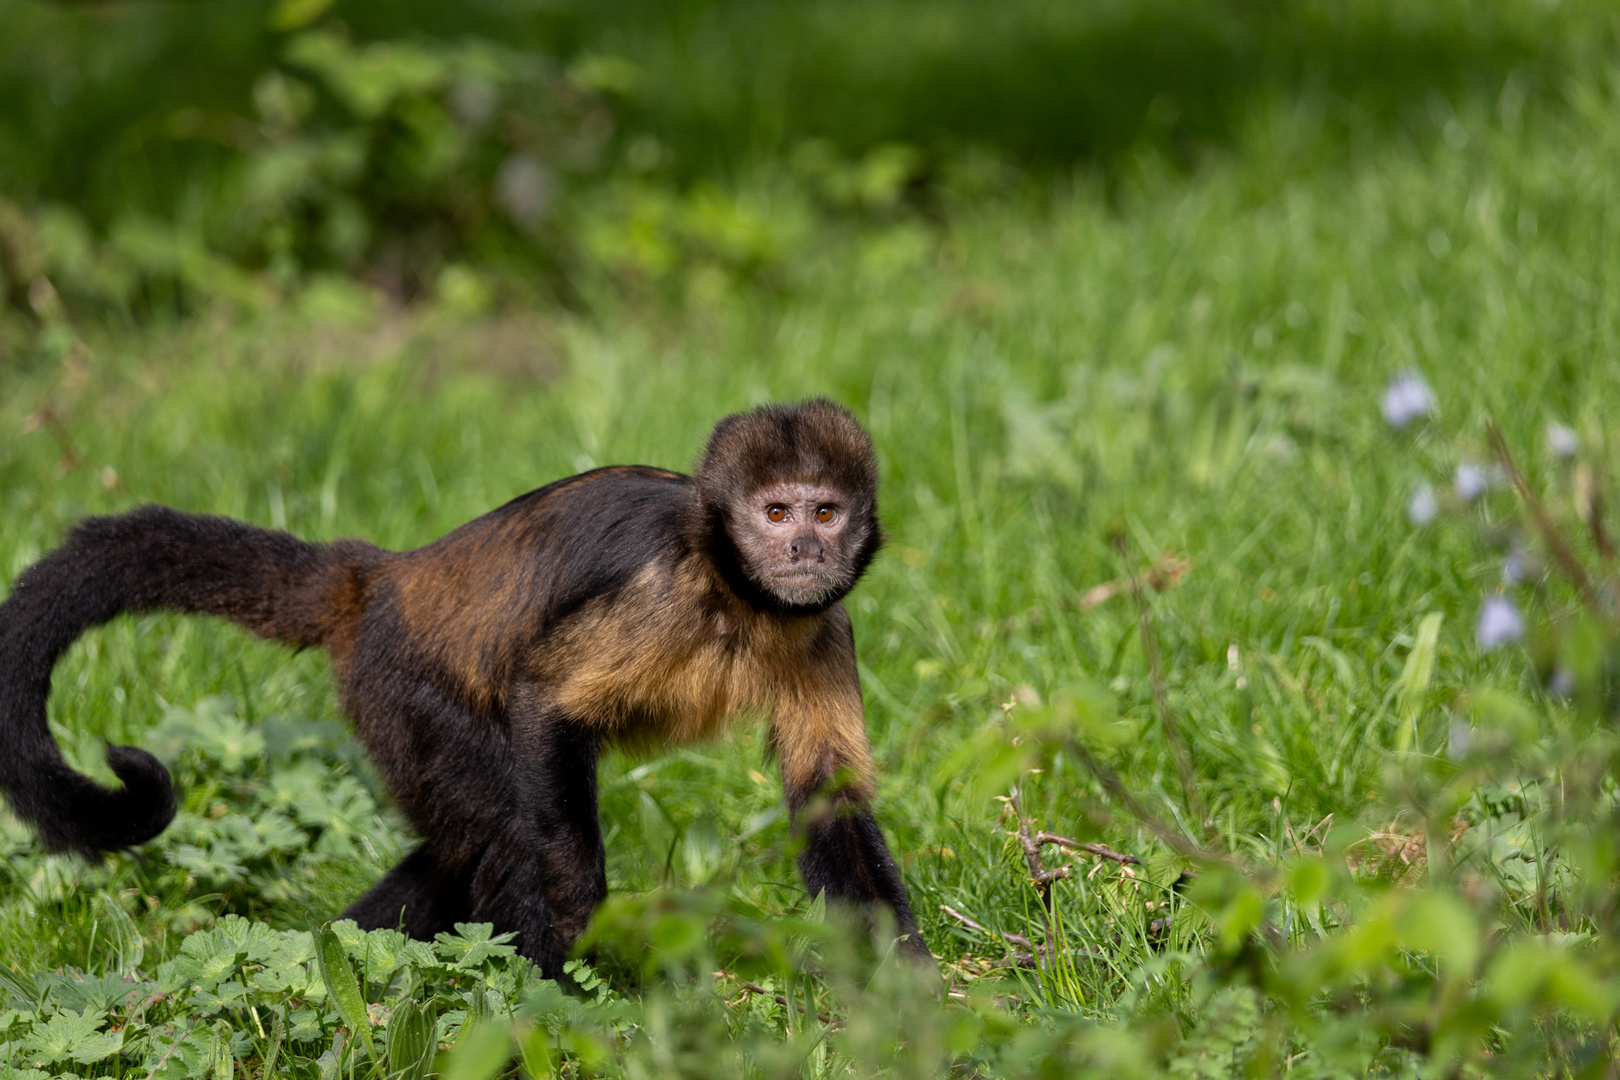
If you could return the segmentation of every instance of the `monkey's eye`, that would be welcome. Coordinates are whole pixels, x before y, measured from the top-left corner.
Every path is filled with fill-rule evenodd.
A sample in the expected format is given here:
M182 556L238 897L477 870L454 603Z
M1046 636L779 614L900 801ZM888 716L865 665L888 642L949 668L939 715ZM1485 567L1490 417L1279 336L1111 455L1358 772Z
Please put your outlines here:
M815 516L817 521L823 523L830 522L835 517L835 512L833 508L829 506L822 506L817 509Z
M768 520L774 523L779 523L785 520L787 516L787 508L780 505L774 505L767 508L766 515Z

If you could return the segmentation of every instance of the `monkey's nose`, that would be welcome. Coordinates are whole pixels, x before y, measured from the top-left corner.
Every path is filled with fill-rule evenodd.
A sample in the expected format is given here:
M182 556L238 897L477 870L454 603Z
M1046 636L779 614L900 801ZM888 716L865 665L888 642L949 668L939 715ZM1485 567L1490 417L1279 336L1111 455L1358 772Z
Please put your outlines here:
M823 561L823 551L819 542L812 536L807 535L796 538L790 542L788 553L791 560L796 562L803 558L813 559L817 561Z

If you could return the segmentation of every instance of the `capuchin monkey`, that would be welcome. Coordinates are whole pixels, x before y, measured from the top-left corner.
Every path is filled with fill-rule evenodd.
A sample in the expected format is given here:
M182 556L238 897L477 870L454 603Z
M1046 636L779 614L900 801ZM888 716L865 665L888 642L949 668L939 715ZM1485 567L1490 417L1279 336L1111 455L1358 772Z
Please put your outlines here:
M598 813L597 758L605 748L675 746L717 734L736 716L768 716L807 887L899 932L898 953L930 964L897 866L869 809L874 784L850 620L842 604L882 543L870 438L846 409L819 398L794 406L769 405L719 421L693 476L642 466L602 468L547 484L412 552L391 552L354 539L318 544L221 517L191 515L153 505L82 521L59 547L23 573L0 608L0 791L50 850L98 855L152 840L170 823L177 805L167 769L144 749L110 745L106 760L124 786L111 790L72 770L49 732L45 711L55 662L82 633L125 612L172 611L226 617L262 637L329 652L345 710L422 843L343 913L364 928L396 927L424 940L460 921L490 922L551 977L607 893Z

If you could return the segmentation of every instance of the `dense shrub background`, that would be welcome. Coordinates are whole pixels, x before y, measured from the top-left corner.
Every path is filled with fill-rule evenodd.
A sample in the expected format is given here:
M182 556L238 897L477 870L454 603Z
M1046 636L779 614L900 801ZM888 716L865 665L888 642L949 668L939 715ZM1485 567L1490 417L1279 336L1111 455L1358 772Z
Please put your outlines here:
M1553 89L1566 72L1603 66L1608 29L1601 5L1349 2L1215 3L1154 0L1078 5L1045 0L780 4L753 0L463 5L304 0L239 5L136 2L80 5L7 0L0 7L0 260L11 305L28 310L27 289L43 274L73 307L147 316L222 301L252 307L311 290L315 308L357 310L379 300L344 284L358 278L397 302L443 294L476 307L491 296L467 265L496 274L505 291L579 304L597 270L655 276L696 261L775 282L795 260L793 208L731 207L709 191L774 172L821 210L889 213L908 207L935 219L952 202L1064 177L1079 164L1115 179L1145 152L1187 168L1238 144L1271 109L1309 109L1323 134L1312 149L1335 157L1366 140L1424 134L1464 97L1497 94L1512 75L1516 94Z

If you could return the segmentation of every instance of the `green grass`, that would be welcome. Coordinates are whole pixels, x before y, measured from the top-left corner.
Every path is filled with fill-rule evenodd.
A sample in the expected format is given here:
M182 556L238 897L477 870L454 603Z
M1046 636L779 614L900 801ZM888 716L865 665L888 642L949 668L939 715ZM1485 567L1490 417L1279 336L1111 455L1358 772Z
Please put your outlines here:
M1447 476L1460 451L1482 458L1488 416L1539 472L1544 424L1557 418L1599 442L1620 401L1620 103L1607 84L1552 86L1524 107L1514 88L1435 115L1431 131L1320 161L1318 118L1280 106L1252 120L1239 153L1183 178L1145 159L1109 189L1082 178L1043 199L953 207L947 223L819 228L778 292L706 282L682 308L601 300L591 316L537 315L512 325L443 323L429 312L362 327L314 325L279 315L53 338L0 372L0 577L9 582L81 516L153 501L285 527L316 540L349 535L409 548L554 477L612 461L688 467L715 418L759 401L826 393L852 406L871 427L882 463L887 549L850 600L880 781L877 811L899 852L927 940L960 980L1008 959L1009 947L946 918L943 903L996 930L1041 935L1027 872L988 789L952 756L1017 696L1101 695L1113 703L1087 737L1161 816L1185 821L1185 803L1156 717L1134 609L1126 597L1081 611L1080 594L1171 551L1193 560L1185 581L1150 600L1169 692L1222 843L1268 862L1322 821L1391 824L1380 771L1402 736L1396 682L1423 616L1443 614L1437 665L1412 749L1442 751L1456 693L1483 681L1518 686L1531 676L1518 656L1478 654L1471 624L1501 568L1466 526L1412 527L1404 506L1420 479ZM284 865L284 877L215 884L174 868L171 839L97 869L37 854L24 832L7 825L0 942L13 971L108 966L95 895L108 890L127 902L152 962L174 954L184 933L230 911L298 928L338 912L406 842L385 810L365 844ZM711 882L767 915L806 910L758 731L648 761L609 760L601 786L610 888L619 894ZM241 718L339 718L323 657L288 654L214 622L126 618L87 636L58 667L50 715L80 761L93 760L98 739L145 744L167 710L228 694ZM1025 806L1048 830L1089 835L1147 860L1135 882L1108 868L1055 884L1064 937L1097 949L1045 981L1026 971L1022 1002L1112 1019L1138 1006L1151 951L1145 924L1184 865L1147 833L1093 813L1100 790L1063 754L1025 787ZM1455 441L1388 431L1377 400L1391 373L1411 366L1428 376ZM200 821L233 808L231 791L190 791L187 806ZM1174 947L1203 947L1192 916L1171 931ZM327 764L371 784L366 770L335 749Z

